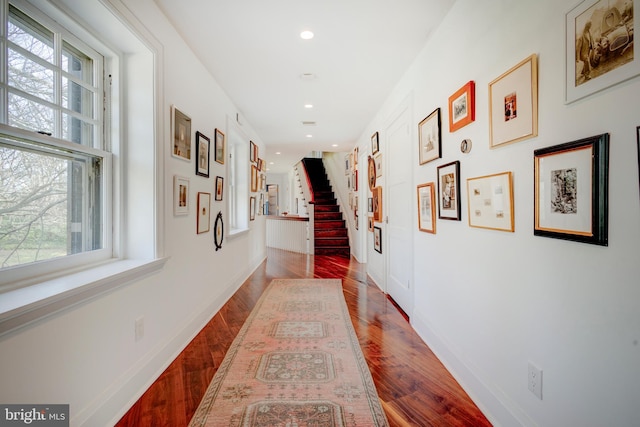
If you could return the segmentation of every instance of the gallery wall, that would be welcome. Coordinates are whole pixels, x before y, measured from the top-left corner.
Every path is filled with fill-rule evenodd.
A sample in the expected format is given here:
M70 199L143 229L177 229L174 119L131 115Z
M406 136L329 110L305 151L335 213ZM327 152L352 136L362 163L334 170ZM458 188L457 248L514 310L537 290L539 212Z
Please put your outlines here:
M249 222L249 229L235 236L225 234L221 250L215 251L213 229L216 213L222 212L228 232L228 186L224 188L223 201L215 201L215 176L227 176L229 164L218 164L211 159L209 177L195 175L195 160L187 161L171 155L171 106L175 105L192 119L192 143L198 130L214 141L214 129L219 128L226 134L236 115L237 108L184 42L152 0L120 1L67 0L63 3L85 22L86 28L101 28L113 21L113 28L104 28L103 37L114 36L106 42L123 54L124 62L122 69L132 73L132 82L156 82L156 91L152 97L140 99L134 83L120 94L126 102L143 104L151 111L156 110L157 132L148 131L149 140L125 140L124 152L142 146L150 147L147 156L158 161L159 168L146 164L137 166L136 174L154 175L148 197L161 208L158 239L162 241L160 257L167 257L165 267L157 273L35 322L0 338L0 401L7 403L49 402L70 404L71 425L104 426L114 424L201 329L266 256L264 215ZM173 179L177 175L189 179L189 212L185 215L174 215ZM197 192L211 192L211 222L209 230L200 234L196 232ZM147 54L136 54L127 42L127 33L134 33L148 48ZM246 123L238 131L247 139L256 143L261 153L265 153L264 144ZM136 342L134 331L136 319L144 320L144 336ZM141 125L124 121L123 135L127 135L127 128ZM150 216L138 222L146 225L157 220ZM135 205L129 204L120 208L125 213ZM152 76L153 63L148 61L160 61Z
M640 297L638 252L640 248L640 217L637 128L640 124L636 106L640 95L640 78L631 79L566 105L565 100L565 33L567 14L577 5L574 0L511 1L501 0L458 0L357 142L360 150L370 150L370 136L377 131L384 132L384 125L406 99L412 99L414 152L413 165L413 187L437 180L437 167L455 161L460 161L461 199L461 221L436 219L436 234L418 231L416 199L410 202L414 213L413 252L414 309L409 314L413 326L495 425L558 426L635 426L640 418L640 310L636 307ZM534 150L606 133L610 135L608 233L608 247L534 235ZM538 59L538 135L518 142L489 148L489 83L534 53ZM514 185L514 232L469 227L466 179L511 171ZM420 166L418 155L418 123L438 107L442 113L442 157ZM476 82L475 121L452 133L448 125L448 98L469 81ZM375 252L368 240L369 275L384 289L386 255ZM529 363L542 370L542 401L527 389ZM472 140L472 151L463 154L460 149L462 139ZM384 146L385 135L381 133L383 156L394 148Z

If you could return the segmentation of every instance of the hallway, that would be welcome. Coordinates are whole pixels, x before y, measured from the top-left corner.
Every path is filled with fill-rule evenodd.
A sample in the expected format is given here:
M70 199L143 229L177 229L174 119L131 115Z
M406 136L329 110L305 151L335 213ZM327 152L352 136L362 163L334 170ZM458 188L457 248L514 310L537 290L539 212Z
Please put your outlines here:
M158 426L177 427L188 424L228 348L266 286L275 278L342 278L345 297L355 329L391 426L489 426L490 424L455 380L412 329L401 312L374 284L367 280L366 265L339 256L311 256L274 249L268 249L266 261L251 275L234 295L118 423L120 427Z

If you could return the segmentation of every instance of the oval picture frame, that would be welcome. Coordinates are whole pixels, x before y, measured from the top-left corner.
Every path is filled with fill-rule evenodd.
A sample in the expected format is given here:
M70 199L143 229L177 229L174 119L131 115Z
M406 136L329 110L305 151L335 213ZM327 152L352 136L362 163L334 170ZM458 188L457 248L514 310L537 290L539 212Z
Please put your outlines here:
M368 158L368 183L370 190L373 190L376 186L376 166L374 158L370 155Z
M222 215L221 210L217 215L214 225L214 241L217 252L220 248L221 249L224 236L224 227Z

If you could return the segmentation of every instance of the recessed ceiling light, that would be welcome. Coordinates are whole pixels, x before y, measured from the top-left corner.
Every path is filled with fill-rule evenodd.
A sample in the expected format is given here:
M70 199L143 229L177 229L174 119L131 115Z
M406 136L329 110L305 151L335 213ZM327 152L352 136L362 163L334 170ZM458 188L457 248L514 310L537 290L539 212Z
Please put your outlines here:
M338 147L338 144L333 144L332 147Z
M274 162L271 162L268 164L273 165L274 165Z
M307 109L309 109L313 108L313 105L312 104L306 104L303 106Z
M306 137L308 138L312 138L312 135L311 134L307 134Z
M274 154L279 155L281 154L281 152L277 152Z
M307 30L300 32L300 37L305 40L308 40L313 38L314 37L314 33L308 30Z

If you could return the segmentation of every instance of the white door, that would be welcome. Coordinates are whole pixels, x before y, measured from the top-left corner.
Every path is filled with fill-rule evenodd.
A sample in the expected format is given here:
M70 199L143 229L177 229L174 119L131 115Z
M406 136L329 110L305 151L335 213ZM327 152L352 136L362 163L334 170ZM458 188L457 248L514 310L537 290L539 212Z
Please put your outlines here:
M405 102L389 123L385 133L386 137L385 148L387 170L385 194L383 194L383 202L387 207L386 241L386 250L387 276L386 281L388 294L403 310L407 315L411 315L413 308L413 289L411 281L413 274L412 231L414 207L414 192L412 186L413 159L411 155L413 146L411 142L411 111L409 102Z

